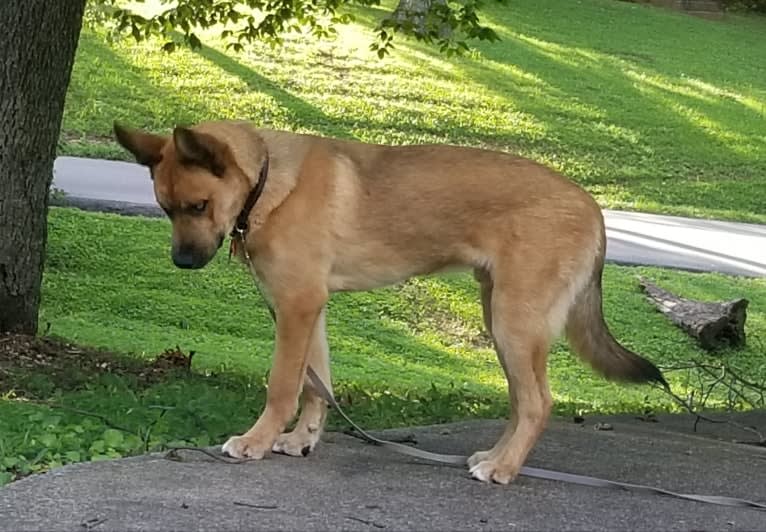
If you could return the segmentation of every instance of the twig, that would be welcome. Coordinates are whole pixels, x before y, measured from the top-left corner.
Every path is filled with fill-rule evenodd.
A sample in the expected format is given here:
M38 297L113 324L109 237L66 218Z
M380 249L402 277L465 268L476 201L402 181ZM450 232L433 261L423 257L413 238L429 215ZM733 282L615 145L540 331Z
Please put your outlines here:
M743 402L747 404L752 408L757 408L757 405L753 403L750 399L732 385L728 383L724 383L730 393L740 398ZM729 367L724 366L723 368L724 372L731 374L733 378L733 375ZM711 374L709 369L706 373ZM738 379L735 378L735 380L740 380Z
M104 523L107 519L92 518L87 520L79 525L87 530L92 529Z
M721 420L708 417L699 413L685 400L673 392L669 386L660 387L691 414L695 416L694 430L696 433L698 421L704 421L716 424L728 424L737 428L755 435L758 439L760 444L766 443L766 439L761 432L754 428L736 422L731 420Z
M114 423L104 415L88 411L48 401L25 398L23 402L44 406L55 409L65 410L80 415L92 417L100 420L108 427L133 435L137 435L135 431Z
M389 441L397 443L405 443L418 444L417 440L414 434L409 433L399 436L394 436L387 438ZM357 433L354 429L346 428L342 432L347 435L357 437Z
M237 506L241 506L250 508L267 510L278 509L278 505L260 505L243 502L237 501L233 501L233 504Z
M716 375L718 371L724 372L730 376L733 382L720 381L727 389L730 396L734 395L752 408L762 408L766 402L766 385L762 385L748 380L742 377L729 366L725 364L715 365L696 361L687 364L663 367L663 372L668 372L682 370L696 370L701 371L711 377L718 379ZM744 391L737 389L734 384L740 385L758 395L759 401L754 401L746 395ZM700 389L704 388L705 384L700 375L698 374ZM720 382L718 380L712 385L716 385ZM707 393L705 399L710 395Z
M169 409L167 408L163 408L160 413L145 431L143 438L142 438L144 446L144 452L147 453L149 452L149 446L151 433L153 429L156 425L162 418L166 414Z
M380 524L373 521L371 521L359 518L352 516L346 516L346 520L347 519L355 521L381 529L385 528L385 525Z
M701 404L705 404L710 396L717 385L721 383L726 376L725 368L721 373L716 379L709 387L702 397Z
M126 428L114 423L105 416L104 415L67 406L43 401L32 401L32 402L53 408L65 410L74 413L95 418L101 420L106 426L132 435L136 435L136 432L130 429Z
M198 452L206 455L216 460L229 464L239 464L256 460L252 458L238 459L229 458L223 455L212 452L207 449L199 447L175 446L169 448L168 452L165 454L165 458L176 461L183 461L183 458L176 452L181 450Z
M756 391L760 393L761 397L761 401L764 402L764 394L766 394L766 384L762 384L760 385L749 381L742 377L737 373L735 373L730 367L726 370L738 381Z

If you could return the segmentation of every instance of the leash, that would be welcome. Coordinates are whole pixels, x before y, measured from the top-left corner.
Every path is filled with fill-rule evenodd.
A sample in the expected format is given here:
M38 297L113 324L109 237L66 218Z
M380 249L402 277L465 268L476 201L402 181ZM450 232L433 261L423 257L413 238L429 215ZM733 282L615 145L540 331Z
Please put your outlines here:
M647 494L662 495L699 502L719 505L766 510L766 504L742 499L722 496L708 495L684 494L650 486L613 481L587 476L525 466L521 468L520 475L532 478L550 480L592 487L615 489ZM322 398L340 414L342 418L360 434L356 437L366 442L383 447L397 453L441 463L455 465L466 465L468 457L464 455L442 454L418 449L410 446L377 438L369 434L351 420L341 408L332 394L312 368L307 366L307 375Z
M556 481L585 486L620 490L646 494L661 495L716 505L766 510L766 504L748 500L723 496L679 493L651 486L613 481L587 476L533 467L523 466L520 471L520 475L532 478ZM323 400L327 402L356 432L351 435L365 442L382 447L397 453L444 464L463 466L467 464L468 457L464 455L444 454L427 451L403 444L374 437L357 425L342 409L332 393L309 364L306 372L312 384ZM248 267L254 275L251 259L244 242L248 215L263 190L268 170L268 155L256 186L251 193L232 233L232 246L235 238L240 238ZM220 461L221 457L201 448L179 448L172 448L166 457L178 460L177 450L190 450L199 451ZM263 292L256 278L255 286L266 306L272 319L276 325L276 314L268 299ZM235 464L251 461L251 459L237 460L222 459L225 463Z

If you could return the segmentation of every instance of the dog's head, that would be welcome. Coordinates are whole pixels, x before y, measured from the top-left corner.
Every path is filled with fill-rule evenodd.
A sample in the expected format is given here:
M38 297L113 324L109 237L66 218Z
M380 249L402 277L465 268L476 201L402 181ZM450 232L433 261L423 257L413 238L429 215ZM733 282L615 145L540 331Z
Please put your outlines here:
M252 186L252 178L241 169L230 146L210 128L175 128L171 136L162 136L124 127L115 123L114 130L118 142L135 156L137 162L150 168L156 200L171 220L173 229L171 254L174 264L180 268L202 268L212 259L233 227Z

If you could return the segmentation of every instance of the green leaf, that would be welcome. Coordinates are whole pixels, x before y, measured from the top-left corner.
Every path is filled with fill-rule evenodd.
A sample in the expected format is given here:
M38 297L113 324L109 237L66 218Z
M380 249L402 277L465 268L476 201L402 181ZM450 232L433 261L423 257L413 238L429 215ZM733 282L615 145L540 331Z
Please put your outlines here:
M104 431L103 436L102 436L106 447L111 448L118 448L123 444L124 440L124 436L122 432L118 430L114 429L108 429Z
M64 458L69 462L80 462L81 460L81 453L78 451L66 451L68 452L64 453Z
M21 461L18 457L12 456L3 457L2 464L5 468L9 468L9 469L14 467Z
M56 435L51 433L47 433L40 436L38 440L41 444L48 448L57 448L59 443Z

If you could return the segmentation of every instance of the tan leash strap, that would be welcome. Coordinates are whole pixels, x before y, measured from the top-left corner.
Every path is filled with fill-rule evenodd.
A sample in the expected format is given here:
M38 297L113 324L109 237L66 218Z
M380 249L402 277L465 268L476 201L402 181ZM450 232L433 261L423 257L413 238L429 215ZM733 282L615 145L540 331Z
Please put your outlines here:
M617 489L641 493L665 495L683 499L712 504L766 510L766 504L730 497L687 494L678 493L649 486L612 481L593 477L524 466L519 473L526 477L550 480L593 487ZM395 452L436 462L454 465L466 465L468 456L435 453L419 449L403 444L377 438L364 431L348 417L339 405L333 395L312 368L308 365L307 374L313 385L322 398L340 414L359 434L359 438L367 442L387 448Z

